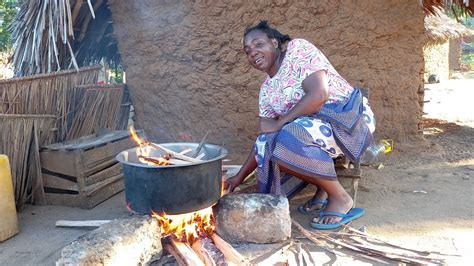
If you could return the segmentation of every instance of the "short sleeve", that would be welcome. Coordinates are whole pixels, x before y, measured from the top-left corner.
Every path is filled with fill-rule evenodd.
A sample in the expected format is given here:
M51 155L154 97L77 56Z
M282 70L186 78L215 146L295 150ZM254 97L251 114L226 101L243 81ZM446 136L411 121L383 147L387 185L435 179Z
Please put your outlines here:
M322 70L328 71L330 67L327 59L322 52L318 49L311 43L303 39L295 39L289 44L288 51L288 55L293 63L293 68L302 80L304 79L313 73Z

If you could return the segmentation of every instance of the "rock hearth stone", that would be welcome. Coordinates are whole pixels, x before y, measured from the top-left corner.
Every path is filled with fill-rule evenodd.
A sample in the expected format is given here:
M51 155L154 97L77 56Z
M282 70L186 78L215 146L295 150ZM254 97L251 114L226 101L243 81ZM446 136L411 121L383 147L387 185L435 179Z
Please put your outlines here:
M87 234L80 237L67 246L63 248L60 259L56 263L56 265L143 265L149 261L152 256L162 251L160 230L156 218L151 218L147 216L140 216L127 219L120 219L114 220Z
M273 243L286 240L291 237L291 221L289 207L289 203L286 197L254 193L256 194L247 194L227 195L220 199L218 203L214 208L216 224L216 230L219 235L227 241L231 243L243 243L247 242L264 244L265 243Z

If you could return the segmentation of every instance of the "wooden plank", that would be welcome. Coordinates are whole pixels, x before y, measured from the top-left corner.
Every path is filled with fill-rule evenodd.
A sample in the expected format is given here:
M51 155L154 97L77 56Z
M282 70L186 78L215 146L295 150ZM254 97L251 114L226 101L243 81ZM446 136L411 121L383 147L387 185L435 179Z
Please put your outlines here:
M138 146L130 138L126 138L121 140L114 142L107 143L106 145L88 150L84 151L81 155L81 164L84 169L88 169L93 168L101 164L97 162L103 162L107 160L114 159L117 154L123 151L133 147Z
M121 164L117 162L115 164L101 171L95 173L85 178L85 182L87 186L91 185L104 180L110 177L115 176L121 173L123 169Z
M79 188L77 183L61 177L52 175L53 174L42 173L44 187L57 188L67 190L75 191L79 191Z
M359 169L342 169L336 168L336 173L338 177L353 178L360 178L361 176L361 170Z
M85 209L91 209L119 192L123 191L124 187L123 181L124 180L120 179L108 186L102 188L96 192L93 196L89 197L79 194L80 195L63 194L49 193L45 193L46 197L47 204L52 205L57 205L75 207L79 207Z
M89 176L90 176L106 169L107 169L117 163L115 156L111 158L105 158L104 160L100 160L96 162L88 168L83 168L82 173L83 179L86 180L88 175Z
M62 220L58 220L55 224L56 227L99 227L110 222L112 220L84 220L80 221Z
M49 150L44 150L40 152L40 157L41 167L51 172L54 172L70 176L78 176L78 172L76 168L75 161L76 153L68 151L62 150L57 151Z
M109 184L113 183L118 180L123 179L123 174L121 173L117 175L91 185L84 188L82 191L85 195L90 196L98 191L102 188L109 185Z
M81 208L90 209L91 209L116 194L124 190L124 185L123 178L116 180L115 182L96 191L91 197L87 197L87 202L81 206L83 207Z

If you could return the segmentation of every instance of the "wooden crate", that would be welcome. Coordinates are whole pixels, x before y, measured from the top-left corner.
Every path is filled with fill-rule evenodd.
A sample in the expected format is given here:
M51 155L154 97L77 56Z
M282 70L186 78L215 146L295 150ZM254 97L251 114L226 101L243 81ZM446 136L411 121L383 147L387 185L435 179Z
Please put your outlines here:
M81 138L71 142L59 143L43 146L40 151L40 156L44 189L47 204L78 207L86 209L90 209L124 189L122 167L116 160L115 156L122 151L136 146L127 131L114 131L109 133L98 136L93 135Z

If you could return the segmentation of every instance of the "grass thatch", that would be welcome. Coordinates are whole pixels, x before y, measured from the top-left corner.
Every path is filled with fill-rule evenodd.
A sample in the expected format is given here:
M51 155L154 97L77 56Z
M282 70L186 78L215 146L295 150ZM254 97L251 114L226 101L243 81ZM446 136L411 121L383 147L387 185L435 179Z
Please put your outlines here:
M442 43L450 39L455 39L464 36L474 35L474 31L471 30L455 20L450 18L439 10L435 15L430 15L425 17L425 24L426 34L428 38L428 44L437 44Z
M110 19L110 12L104 0L43 0L39 1L22 1L20 8L11 26L13 45L13 64L15 76L22 76L52 72L85 66L99 62L103 58L107 59L111 65L116 65L120 62L115 39L112 33L113 29Z
M100 66L94 66L92 67L82 68L78 71L73 70L63 71L55 73L38 75L5 80L0 80L0 114L54 115L57 119L56 127L57 131L51 133L49 137L51 141L58 142L66 140L67 136L69 113L68 107L70 100L73 96L77 85L97 83Z
M97 133L104 129L111 130L117 130L124 129L122 125L128 121L128 112L126 118L121 112L124 93L124 84L119 85L86 85L78 86L74 98L70 103L70 105L72 120L68 129L67 140L70 140ZM126 120L125 122L119 119Z
M465 16L474 16L474 5L473 1L465 0L419 0L422 6L424 11L427 15L436 15L439 9L443 9L447 11L450 10L454 12L452 13L456 15L459 14Z
M44 200L44 193L40 193L43 189L42 183L39 153L39 146L51 143L48 136L55 123L56 117L51 115L22 115L0 114L0 149L0 154L6 154L10 159L14 189L15 201L19 210L25 203Z

